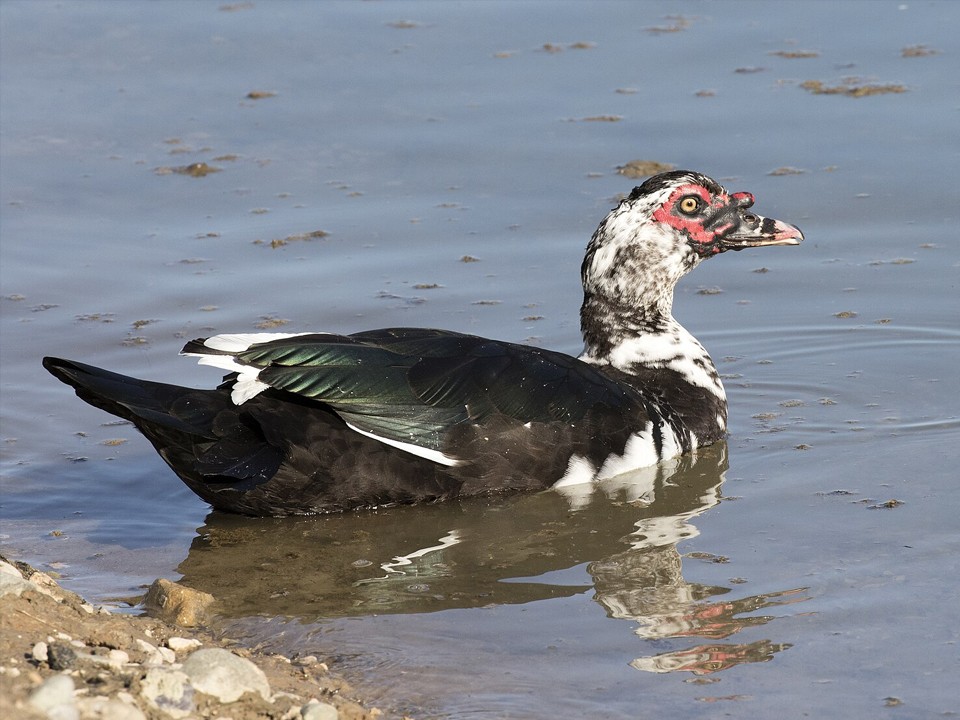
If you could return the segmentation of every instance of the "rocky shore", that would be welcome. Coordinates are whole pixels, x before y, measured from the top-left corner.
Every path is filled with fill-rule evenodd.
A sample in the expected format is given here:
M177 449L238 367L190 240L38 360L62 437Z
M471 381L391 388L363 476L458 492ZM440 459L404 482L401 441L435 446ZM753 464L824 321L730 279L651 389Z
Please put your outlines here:
M246 720L366 720L383 716L379 709L363 707L352 695L350 688L315 657L292 658L252 653L190 626L201 621L207 599L166 580L155 582L145 601L159 617L131 616L95 607L77 595L60 587L52 577L27 565L0 557L0 717L36 720L175 720L183 718Z

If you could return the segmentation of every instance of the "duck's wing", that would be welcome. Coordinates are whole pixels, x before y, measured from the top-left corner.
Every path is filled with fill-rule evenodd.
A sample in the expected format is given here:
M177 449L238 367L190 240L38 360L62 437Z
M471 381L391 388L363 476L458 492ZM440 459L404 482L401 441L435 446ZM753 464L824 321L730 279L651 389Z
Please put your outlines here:
M238 405L269 387L329 406L352 428L384 442L448 465L457 464L456 456L443 442L451 428L465 424L478 425L508 419L521 423L576 423L587 416L643 414L643 404L634 391L575 358L553 351L446 331L404 328L394 328L343 335L327 334L218 336L189 342L182 353L201 356L201 362L234 371L238 375L225 378Z

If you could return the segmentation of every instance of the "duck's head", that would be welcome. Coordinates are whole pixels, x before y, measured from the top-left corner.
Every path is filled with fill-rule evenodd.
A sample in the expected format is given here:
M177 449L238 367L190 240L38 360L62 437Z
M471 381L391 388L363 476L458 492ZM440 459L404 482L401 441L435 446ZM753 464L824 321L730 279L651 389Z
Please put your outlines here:
M728 193L719 183L700 173L689 171L671 171L651 177L631 192L601 223L589 244L582 268L583 287L588 296L639 309L652 303L669 313L674 286L681 277L704 259L731 250L778 245L797 245L804 239L801 231L791 224L756 214L750 210L754 203L754 196L746 192Z

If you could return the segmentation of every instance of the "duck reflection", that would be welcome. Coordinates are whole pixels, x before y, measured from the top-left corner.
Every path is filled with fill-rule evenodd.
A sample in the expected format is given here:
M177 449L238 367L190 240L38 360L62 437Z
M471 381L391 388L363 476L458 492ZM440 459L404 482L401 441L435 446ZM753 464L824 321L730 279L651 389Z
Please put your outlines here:
M500 604L519 604L593 591L609 617L636 622L636 634L647 639L694 637L723 638L773 618L739 615L797 599L797 591L724 602L709 601L731 589L685 582L677 542L699 534L691 520L718 502L727 459L724 444L676 461L614 478L598 486L496 498L483 498L307 518L248 518L211 512L179 568L183 584L213 594L223 617L284 616L311 623L324 618L391 613L417 613ZM786 646L767 642L761 647L712 645L635 660L632 665L640 670L712 672L743 662L766 660Z

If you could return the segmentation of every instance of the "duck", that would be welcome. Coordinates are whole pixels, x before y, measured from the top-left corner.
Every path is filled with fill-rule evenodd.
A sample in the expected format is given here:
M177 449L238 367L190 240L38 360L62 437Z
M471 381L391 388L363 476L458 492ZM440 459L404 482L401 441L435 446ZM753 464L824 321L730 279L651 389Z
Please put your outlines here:
M727 398L718 372L705 347L672 316L676 282L703 261L731 250L800 244L804 236L795 225L753 213L754 195L729 191L700 172L677 170L654 175L632 190L603 219L589 241L581 267L583 300L579 316L584 346L578 358L550 349L446 330L406 327L367 330L346 335L326 332L220 334L187 342L180 353L227 372L219 387L198 389L138 379L65 359L45 357L42 365L86 402L133 424L188 487L215 510L255 516L310 515L597 483L689 453L723 439L727 431Z

